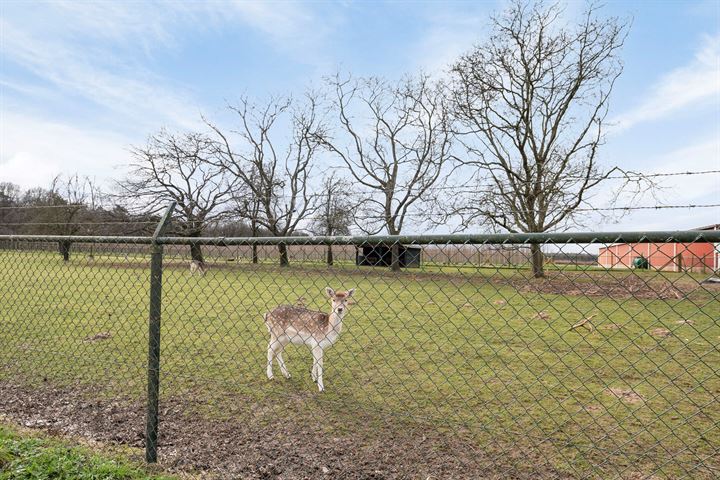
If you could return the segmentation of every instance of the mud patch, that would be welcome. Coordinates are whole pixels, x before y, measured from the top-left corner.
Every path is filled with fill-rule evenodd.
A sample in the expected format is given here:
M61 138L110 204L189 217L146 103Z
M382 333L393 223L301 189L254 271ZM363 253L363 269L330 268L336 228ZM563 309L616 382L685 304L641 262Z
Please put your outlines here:
M351 479L436 478L569 478L548 466L544 452L523 450L521 455L514 456L511 449L499 451L497 445L478 447L467 441L426 426L398 429L382 428L382 435L365 435L361 432L348 432L312 417L303 422L292 422L296 412L288 412L288 405L274 405L262 416L234 416L231 411L227 420L202 417L185 398L163 398L161 402L160 434L158 451L160 466L169 471L200 474L202 478L283 479L316 478ZM0 381L0 411L12 422L60 435L69 435L104 444L119 444L144 449L144 401L93 399L90 389L73 388L31 387ZM245 410L250 399L237 399L237 411ZM136 460L142 460L142 450L138 450Z
M665 328L656 328L652 330L651 329L650 334L653 336L657 338L664 338L668 337L672 335L671 331Z
M609 394L619 399L624 402L632 404L637 404L643 402L644 398L639 394L630 389L616 388L609 388L607 391Z

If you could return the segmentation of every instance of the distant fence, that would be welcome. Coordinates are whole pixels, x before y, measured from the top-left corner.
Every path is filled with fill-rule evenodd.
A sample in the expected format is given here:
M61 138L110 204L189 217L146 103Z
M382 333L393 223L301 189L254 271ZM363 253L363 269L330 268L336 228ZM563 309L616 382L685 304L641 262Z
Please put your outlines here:
M160 228L155 237L86 237L0 236L0 412L32 425L144 447L148 461L160 460L177 468L208 469L222 476L306 476L382 472L385 477L429 475L452 478L509 477L718 478L720 463L720 289L694 274L629 270L623 275L600 268L574 268L593 263L598 248L621 242L656 241L685 246L720 242L720 232L668 232L376 237L188 238L164 237ZM291 337L304 328L338 339L325 353L324 366L311 360L310 349L288 347L285 359L292 379L283 379L282 349L269 351L275 379L267 380L269 334L262 315L281 304L289 305L277 326ZM424 265L402 272L354 266L356 245L422 245ZM534 279L530 268L504 269L491 266L530 265L532 245L546 246L546 277ZM326 286L342 292L354 288L337 338L340 316L332 315ZM67 263L52 249L56 241L74 241L74 252L96 252L93 262L72 257ZM205 270L190 272L187 251L191 242L203 247L209 260ZM292 315L305 315L303 308L326 313L313 327L306 316L291 328ZM278 244L290 245L290 268L276 266ZM248 465L272 461L275 474L247 470ZM327 245L333 245L338 265L322 265ZM264 263L250 264L251 246L259 245ZM313 382L319 364L324 373L325 393ZM272 460L261 453L272 448Z
M503 265L512 266L525 264L529 256L529 249L524 246L472 246L452 245L422 245L422 261L430 264L459 265L485 265L498 266ZM252 258L252 245L239 245L229 246L210 244L203 246L204 255L212 262L231 262ZM91 244L76 242L72 248L73 252L84 256L109 254L118 255L144 253L143 245L126 244L120 249L116 243L105 243ZM292 248L294 256L306 262L326 262L326 251L315 246L294 244ZM355 263L358 245L340 245L333 245L333 254L336 261L344 263ZM257 258L264 262L277 260L278 255L277 245L263 245L261 240L256 246ZM166 249L167 254L177 257L190 254L187 247L180 245L168 245ZM39 242L34 243L33 249L48 251L58 251L57 242ZM20 248L20 242L5 240L0 243L0 251Z

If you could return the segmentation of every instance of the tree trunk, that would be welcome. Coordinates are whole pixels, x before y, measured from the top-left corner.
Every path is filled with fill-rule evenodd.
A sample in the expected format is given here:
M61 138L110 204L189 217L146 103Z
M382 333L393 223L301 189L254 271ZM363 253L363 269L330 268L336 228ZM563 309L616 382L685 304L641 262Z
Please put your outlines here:
M257 244L253 244L252 247L252 263L257 265L259 261L258 256L258 248ZM253 238L257 237L258 235L258 228L254 219L251 222L251 234Z
M202 264L204 264L204 259L203 257L201 245L194 243L190 245L191 253L191 257L193 261L196 261Z
M278 249L280 256L280 265L281 267L285 267L289 266L289 261L287 247L285 244L280 244L278 245Z
M531 244L531 258L533 274L534 278L540 278L544 277L544 257L539 244Z
M332 266L333 264L333 254L332 245L328 245L327 248L327 264L328 266Z
M391 247L391 271L397 272L401 270L400 259L400 246L398 243L394 243Z
M68 262L70 257L70 252L72 243L70 241L66 240L62 240L61 242L60 240L58 247L59 247L59 251L63 258L63 261Z

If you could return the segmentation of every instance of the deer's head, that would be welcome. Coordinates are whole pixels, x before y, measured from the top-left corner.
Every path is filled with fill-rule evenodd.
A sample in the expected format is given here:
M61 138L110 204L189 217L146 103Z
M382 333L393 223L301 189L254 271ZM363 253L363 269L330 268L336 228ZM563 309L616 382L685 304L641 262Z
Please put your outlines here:
M354 288L349 290L346 292L340 291L336 291L329 287L328 286L325 290L326 293L331 300L332 304L332 312L338 314L341 318L346 312L348 307L350 296L351 298L355 290Z

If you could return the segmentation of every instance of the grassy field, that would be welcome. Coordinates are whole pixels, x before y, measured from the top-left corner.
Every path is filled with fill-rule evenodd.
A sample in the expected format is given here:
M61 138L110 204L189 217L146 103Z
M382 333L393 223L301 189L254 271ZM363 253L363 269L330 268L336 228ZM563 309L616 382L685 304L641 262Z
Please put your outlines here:
M175 477L156 475L121 458L99 455L90 449L70 446L65 442L20 431L0 424L0 480L139 480L143 479L156 480L171 480Z
M656 476L712 478L719 474L720 311L719 292L698 288L698 276L643 273L637 278L651 291L669 281L695 289L679 298L662 299L552 293L522 288L526 270L435 267L396 274L346 266L330 269L297 264L288 269L243 264L211 269L205 277L191 277L185 265L168 258L163 283L162 396L196 400L197 414L220 419L246 410L249 416L282 405L295 405L283 414L330 420L334 428L375 436L409 422L420 422L451 435L461 435L480 447L491 443L500 449L539 450L550 465L561 471L606 477L645 474L662 465ZM87 386L103 397L143 398L146 377L148 268L119 257L96 257L93 263L78 257L64 265L58 255L45 252L0 252L0 380ZM300 302L324 311L328 305L322 291L327 286L358 289L339 342L326 352L325 393L318 395L309 375L311 356L306 349L289 346L285 357L293 378L268 381L264 375L267 335L261 314L279 304ZM614 284L636 273L556 270L559 284ZM594 329L569 329L574 323L591 316ZM240 403L248 409L226 407Z

